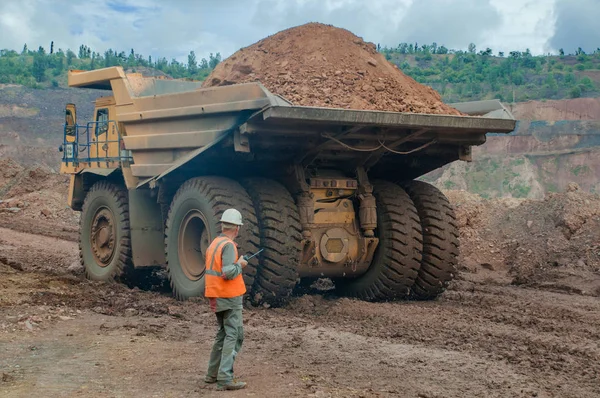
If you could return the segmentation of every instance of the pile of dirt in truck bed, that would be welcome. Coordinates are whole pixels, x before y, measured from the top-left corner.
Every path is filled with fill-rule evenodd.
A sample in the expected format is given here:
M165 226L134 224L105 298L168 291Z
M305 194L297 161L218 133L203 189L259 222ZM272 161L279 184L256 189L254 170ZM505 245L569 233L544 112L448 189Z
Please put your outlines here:
M461 245L461 272L475 274L483 281L518 284L600 296L600 195L582 192L576 184L571 184L567 192L551 194L542 200L512 199L496 199L488 200L463 191L446 191L447 195L455 207L460 229Z
M318 23L311 23L279 32L237 52L217 66L204 82L202 87L209 87L259 81L272 92L282 96L296 105L419 113L461 115L458 111L444 104L436 91L420 84L404 74L394 65L387 61L383 55L378 53L374 44L368 43L346 30Z

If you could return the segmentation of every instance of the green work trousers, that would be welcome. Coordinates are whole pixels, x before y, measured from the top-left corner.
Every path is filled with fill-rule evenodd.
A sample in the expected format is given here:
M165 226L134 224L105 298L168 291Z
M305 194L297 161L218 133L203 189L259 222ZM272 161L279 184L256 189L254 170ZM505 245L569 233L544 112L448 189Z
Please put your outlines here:
M217 319L219 328L213 345L208 365L207 378L224 382L228 382L233 381L233 366L237 354L241 349L244 337L243 332L242 313L242 309L232 309L216 312Z

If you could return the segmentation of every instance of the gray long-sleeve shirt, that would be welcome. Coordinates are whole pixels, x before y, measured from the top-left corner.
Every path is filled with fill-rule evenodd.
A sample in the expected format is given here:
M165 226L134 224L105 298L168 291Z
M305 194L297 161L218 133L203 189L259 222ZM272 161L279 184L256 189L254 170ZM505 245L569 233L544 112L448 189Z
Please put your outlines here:
M236 262L235 251L232 243L226 243L223 247L221 258L222 258L222 269L221 271L225 279L229 280L233 279L242 273L242 265ZM234 309L242 309L243 305L243 296L236 296L238 297L209 299L210 305L214 312L219 312ZM226 236L222 234L219 236Z

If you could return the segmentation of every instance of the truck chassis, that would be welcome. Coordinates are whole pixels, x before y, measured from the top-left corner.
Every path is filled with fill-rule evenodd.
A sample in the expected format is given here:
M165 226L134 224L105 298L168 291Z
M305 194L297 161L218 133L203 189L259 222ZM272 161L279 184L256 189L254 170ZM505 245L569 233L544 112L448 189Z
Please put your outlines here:
M137 269L145 267L166 267L174 296L181 299L204 295L205 252L210 241L219 233L219 216L231 206L243 212L245 224L237 241L242 254L265 250L250 262L244 277L251 302L281 305L288 301L295 287L323 277L331 278L339 294L372 301L400 299L433 299L443 292L455 274L459 251L458 230L452 206L438 188L415 179L454 160L471 160L471 146L484 144L487 132L508 133L515 128L514 118L497 100L454 105L471 116L455 116L297 107L255 82L200 90L197 83L126 75L119 66L89 72L73 71L69 73L69 86L112 90L112 96L98 98L93 121L77 125L75 104L67 105L61 172L71 175L69 205L82 213L80 233L81 260L90 279L105 280L133 278Z

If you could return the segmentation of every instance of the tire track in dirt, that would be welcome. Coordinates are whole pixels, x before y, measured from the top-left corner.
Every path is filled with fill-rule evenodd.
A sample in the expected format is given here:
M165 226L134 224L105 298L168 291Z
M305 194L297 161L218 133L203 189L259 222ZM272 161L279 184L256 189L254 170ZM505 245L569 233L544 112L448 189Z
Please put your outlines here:
M448 291L440 301L428 303L393 303L376 305L344 299L329 301L318 298L302 298L295 304L296 312L316 323L361 336L380 338L400 344L417 344L424 348L434 348L473 355L490 361L510 364L518 372L542 381L547 394L562 396L594 396L600 393L600 387L597 382L600 372L600 348L598 344L600 336L600 304L596 298L567 295L508 287L489 288L483 285L473 292L457 291Z
M250 389L237 396L253 393L259 396L387 397L396 396L447 397L477 396L484 397L596 397L600 395L598 380L600 372L600 303L597 298L498 285L479 284L459 279L439 300L431 302L368 303L353 299L311 295L294 298L288 307L275 309L250 309L245 312L246 342L239 363L239 372L250 384ZM212 395L214 391L199 383L214 327L212 317L202 300L178 302L166 294L130 289L123 285L92 282L68 273L69 258L77 258L77 243L0 229L0 252L21 268L0 266L0 347L13 347L0 365L8 381L0 384L0 392L15 396L33 387L33 381L38 380L55 389L55 396L75 391L82 378L68 376L70 381L62 390L55 380L67 370L46 371L54 359L53 352L62 352L72 345L73 325L77 325L77 352L61 362L71 368L81 366L91 375L100 377L97 382L87 384L87 392L101 396L109 389L116 395L133 396L135 391L151 391L157 394L171 393L179 396ZM29 347L49 347L44 355L32 355ZM124 382L124 368L117 364L127 360ZM143 352L153 352L151 362ZM165 382L163 372L171 369ZM13 368L19 363L25 368Z

